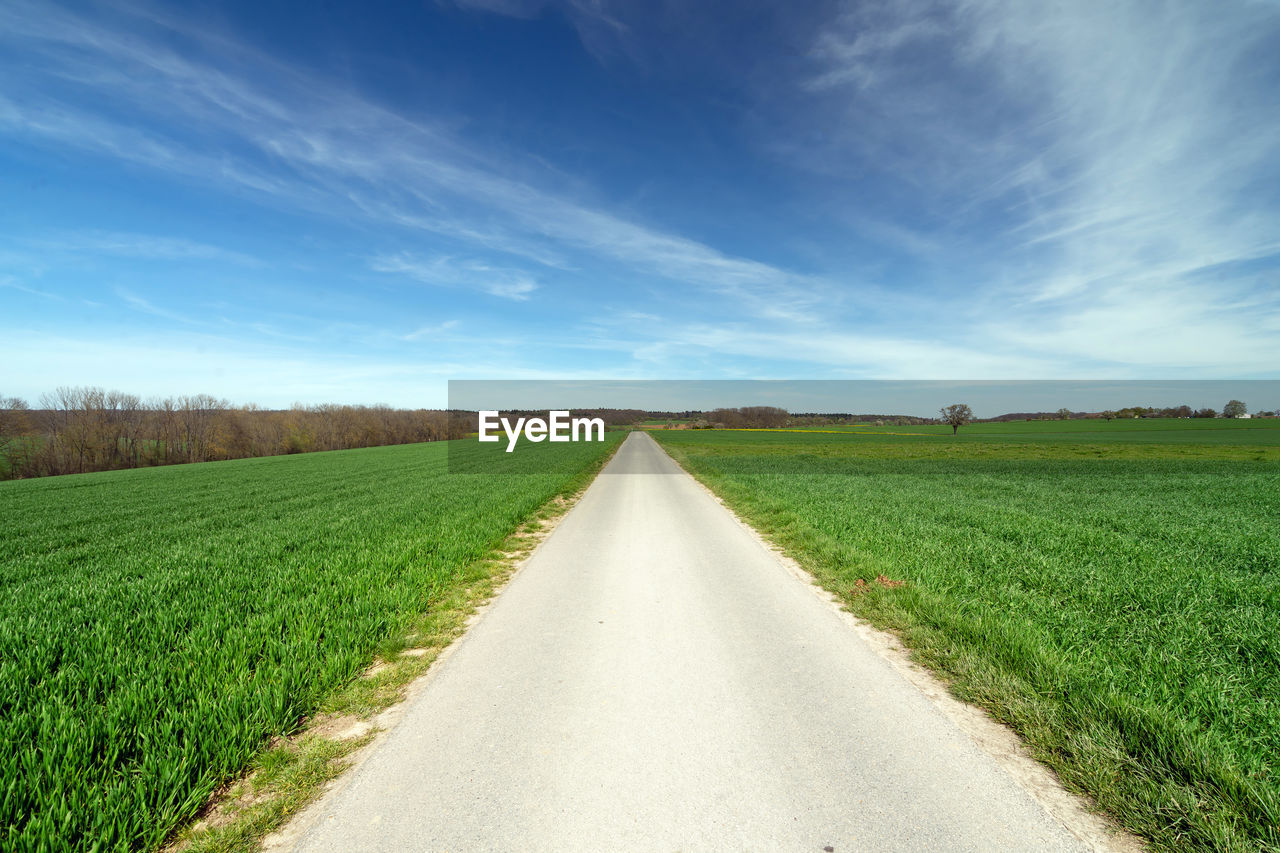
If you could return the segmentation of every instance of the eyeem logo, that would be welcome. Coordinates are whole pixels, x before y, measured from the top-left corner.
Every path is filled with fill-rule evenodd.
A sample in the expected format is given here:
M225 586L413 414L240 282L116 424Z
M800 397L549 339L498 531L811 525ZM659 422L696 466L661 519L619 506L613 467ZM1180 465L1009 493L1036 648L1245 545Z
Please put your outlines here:
M570 418L570 412L566 410L549 411L549 422L541 418L518 418L513 426L507 417L500 418L498 411L483 411L479 411L479 442L499 442L501 437L496 433L499 425L509 440L505 452L513 452L521 432L528 441L537 443L546 439L552 442L604 441L604 422L602 418Z

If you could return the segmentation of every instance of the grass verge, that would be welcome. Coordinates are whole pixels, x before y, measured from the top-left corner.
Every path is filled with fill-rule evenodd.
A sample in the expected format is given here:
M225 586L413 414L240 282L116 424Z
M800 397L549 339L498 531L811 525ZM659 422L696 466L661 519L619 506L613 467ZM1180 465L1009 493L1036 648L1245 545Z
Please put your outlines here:
M1042 446L1005 448L1007 459L954 446L949 451L821 436L746 434L702 435L672 432L655 435L681 464L861 617L898 635L917 660L941 675L959 698L983 707L1022 736L1036 758L1052 768L1068 788L1089 795L1106 813L1162 850L1280 850L1280 587L1279 480L1274 462L1240 459L1237 448L1207 448L1199 458L1126 452L1094 460Z
M248 853L262 849L263 843L324 792L328 784L348 770L356 753L373 742L380 730L378 716L404 700L409 686L428 672L441 654L467 631L472 616L492 598L587 489L597 473L616 454L620 441L567 490L548 501L487 556L465 567L454 590L437 601L406 630L382 642L374 663L362 674L325 698L316 714L303 722L292 736L276 738L253 760L242 777L213 795L196 820L173 835L164 848L171 853Z

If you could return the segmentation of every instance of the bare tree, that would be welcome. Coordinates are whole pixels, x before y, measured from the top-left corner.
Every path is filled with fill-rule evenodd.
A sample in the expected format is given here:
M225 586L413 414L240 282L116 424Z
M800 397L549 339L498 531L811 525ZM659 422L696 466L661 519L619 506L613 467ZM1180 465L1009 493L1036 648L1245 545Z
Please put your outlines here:
M265 410L252 405L237 407L206 394L142 401L135 395L93 387L61 387L41 397L39 409L29 410L24 400L0 397L0 479L97 471L131 467L251 457L319 450L331 450L462 438L474 428L475 414L393 409L388 406L296 405L288 411ZM775 419L786 416L780 409L753 413Z
M953 435L957 434L960 426L970 423L973 419L973 414L971 408L966 404L959 403L947 406L939 410L942 420L953 427Z
M768 406L748 406L739 408L722 408L713 410L707 417L713 423L724 428L739 429L775 429L785 426L789 419L789 414L785 409Z
M27 404L22 398L0 396L0 477L11 476L13 471L22 469L26 464L32 449L32 437L28 434L33 430Z
M28 406L22 398L0 396L0 439L23 435L31 428L27 412Z

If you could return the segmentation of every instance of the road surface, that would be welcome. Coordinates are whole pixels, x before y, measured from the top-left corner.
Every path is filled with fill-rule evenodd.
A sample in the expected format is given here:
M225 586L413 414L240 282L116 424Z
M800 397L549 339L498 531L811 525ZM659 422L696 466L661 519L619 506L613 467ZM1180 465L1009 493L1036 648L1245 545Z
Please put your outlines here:
M417 695L403 717L345 783L314 808L296 849L307 853L367 851L984 850L1081 850L1086 849L924 695L860 639L841 615L790 572L644 433L633 434L579 502Z

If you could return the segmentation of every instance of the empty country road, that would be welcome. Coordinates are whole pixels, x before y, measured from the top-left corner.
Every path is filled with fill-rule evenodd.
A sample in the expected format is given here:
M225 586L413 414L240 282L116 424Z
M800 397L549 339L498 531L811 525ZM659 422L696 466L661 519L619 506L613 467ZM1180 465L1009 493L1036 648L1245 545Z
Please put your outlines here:
M296 848L301 851L752 850L1088 850L927 698L860 638L844 617L792 573L643 432L631 435L588 491L411 701L403 717L344 782L305 814Z

